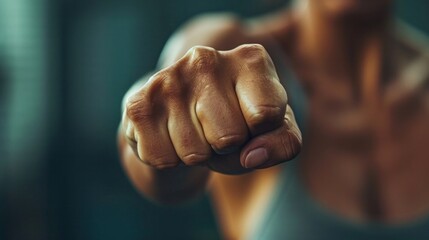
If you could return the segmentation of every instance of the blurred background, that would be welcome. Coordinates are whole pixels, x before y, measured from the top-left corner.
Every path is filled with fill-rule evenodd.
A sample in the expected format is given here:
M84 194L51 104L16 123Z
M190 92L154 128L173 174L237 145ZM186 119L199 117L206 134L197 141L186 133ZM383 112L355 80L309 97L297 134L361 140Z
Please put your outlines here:
M171 33L184 22L197 14L205 12L231 11L248 18L286 5L287 0L219 0L215 1L183 0L0 0L0 239L208 239L220 239L208 198L204 197L190 204L176 208L154 205L137 194L126 178L119 163L116 145L116 132L120 117L120 104L123 95L136 79L154 68L163 46ZM429 35L429 0L402 1L397 1L397 16L411 25Z

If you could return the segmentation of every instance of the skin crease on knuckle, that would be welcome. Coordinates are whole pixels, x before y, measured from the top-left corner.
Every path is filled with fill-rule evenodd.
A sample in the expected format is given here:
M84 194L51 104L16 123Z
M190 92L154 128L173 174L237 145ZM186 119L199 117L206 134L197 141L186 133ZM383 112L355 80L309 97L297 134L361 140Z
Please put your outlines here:
M208 153L189 153L191 154L187 154L181 157L180 157L186 166L197 166L202 164L210 159L210 154Z
M147 91L150 96L150 100L155 101L160 103L164 103L164 105L169 105L164 102L173 101L177 101L184 100L188 92L186 87L184 84L182 74L179 68L175 65L170 67L159 72L153 76L154 79L152 83L147 87Z
M155 157L149 158L142 160L145 164L147 164L153 168L158 170L162 170L175 167L180 163L178 160L170 160L176 158L169 156L171 155L165 155L167 156Z
M164 113L163 108L162 97L163 97L160 93L163 91L173 90L174 87L172 82L167 71L160 71L151 77L145 85L140 89L129 97L126 102L126 115L137 128L140 124L139 123L149 118L157 118L161 117Z
M141 125L139 124L143 122L147 119L150 118L154 115L154 110L152 105L147 99L146 95L141 94L137 93L129 98L126 104L126 115L129 120L127 121L129 121L127 125L131 127L132 124L135 128L137 128ZM126 135L132 137L136 137L133 135Z
M244 134L228 134L218 138L212 145L219 154L226 154L238 149L247 139L247 136Z
M215 49L208 47L198 46L194 46L189 50L185 56L188 63L188 69L194 73L190 75L212 74L215 72L218 65L218 53Z
M266 50L262 45L258 44L245 44L230 51L236 53L238 58L240 62L244 63L244 66L246 70L265 72L271 73L271 76L275 72L274 65L271 58Z
M249 128L255 131L260 128L268 124L273 124L272 128L273 127L277 127L278 126L275 126L280 124L282 120L284 115L284 111L285 110L280 107L274 106L256 106L251 109L247 109L248 113L249 111L249 116L248 120Z
M263 57L265 58L267 54L266 50L265 49L262 45L258 44L243 44L235 49L240 55L241 57L246 58L250 58L257 57L255 58Z

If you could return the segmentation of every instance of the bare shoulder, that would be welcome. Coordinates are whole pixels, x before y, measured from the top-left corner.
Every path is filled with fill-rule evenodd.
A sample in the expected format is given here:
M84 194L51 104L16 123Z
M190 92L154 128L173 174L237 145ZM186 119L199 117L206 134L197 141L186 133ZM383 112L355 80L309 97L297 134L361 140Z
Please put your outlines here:
M212 47L218 50L228 50L245 43L251 41L246 33L243 20L236 15L231 13L211 13L199 15L193 18L180 27L170 38L167 42L164 48L159 61L160 67L164 67L169 65L176 61L186 53L191 47L200 45Z
M160 58L159 65L161 68L172 64L185 54L187 50L198 45L212 47L218 50L229 50L246 43L258 43L266 46L271 45L271 49L274 42L278 41L280 46L281 38L285 36L288 28L291 25L285 10L245 19L231 13L211 13L198 15L187 22L176 31L167 42Z

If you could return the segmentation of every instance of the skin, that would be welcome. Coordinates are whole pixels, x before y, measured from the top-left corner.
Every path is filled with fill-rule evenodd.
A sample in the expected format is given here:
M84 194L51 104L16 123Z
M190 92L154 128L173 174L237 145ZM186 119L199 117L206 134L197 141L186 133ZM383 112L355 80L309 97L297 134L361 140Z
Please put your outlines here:
M205 16L198 18L182 28L167 44L159 62L160 71L143 78L124 97L124 113L118 136L123 166L135 187L147 197L163 203L176 203L192 198L205 190L208 184L224 237L228 239L239 239L256 226L270 200L282 166L278 164L291 159L299 153L300 174L309 193L325 207L344 217L363 222L373 220L397 224L421 217L429 211L429 190L426 186L429 151L425 143L429 142L429 112L428 75L416 76L408 73L410 69L428 65L429 57L410 42L393 35L391 29L391 1L326 0L322 1L301 0L291 8L260 18L244 22L228 15ZM288 103L285 85L277 72L287 68L294 72L305 90L309 104L303 147L300 133ZM286 65L274 59L279 53L287 59Z

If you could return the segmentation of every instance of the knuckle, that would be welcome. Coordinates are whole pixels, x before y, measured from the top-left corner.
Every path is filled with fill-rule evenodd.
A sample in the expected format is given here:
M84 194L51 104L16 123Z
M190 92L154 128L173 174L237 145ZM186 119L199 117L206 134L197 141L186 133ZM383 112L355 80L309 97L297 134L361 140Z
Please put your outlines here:
M185 89L181 83L178 78L172 77L167 77L165 78L164 78L161 84L161 94L163 98L170 99L175 99L173 100L179 99L183 97L185 93Z
M161 156L157 157L149 158L142 161L146 163L150 166L155 169L161 170L175 167L179 164L179 160L173 157L165 156Z
M126 103L125 110L127 116L130 120L134 122L138 122L145 118L145 117L150 116L153 114L153 108L150 103L145 94L141 93L137 93L131 96L130 96Z
M210 154L206 153L192 153L184 155L181 159L186 164L184 165L191 166L200 164L209 160L210 156Z
M216 68L218 60L218 54L216 50L212 48L208 47L198 46L193 46L188 52L188 59L189 67L198 73L207 73L214 72Z
M155 74L151 79L149 83L146 88L147 93L153 99L157 99L160 101L171 99L175 100L179 98L182 98L185 93L185 89L181 80L180 74L178 73L178 69L174 68L169 68Z
M240 46L240 48L238 50L239 52L244 58L249 59L263 59L266 57L267 53L265 49L262 45L258 44L247 44Z
M217 138L212 144L212 145L215 149L215 151L217 151L221 153L233 152L235 150L240 146L245 143L246 139L247 141L247 136L243 134L235 134L233 135L227 135Z
M126 99L125 110L126 115L132 122L139 122L146 118L155 117L153 116L158 115L162 112L159 111L165 96L178 95L180 91L180 85L178 81L175 81L175 77L172 77L171 71L164 70L159 72L152 76L144 86L138 91L129 96L127 100Z
M240 47L238 51L240 56L243 61L244 65L247 66L248 69L259 70L269 69L273 69L273 64L269 55L263 46L259 44L248 44Z
M170 75L168 70L163 70L156 73L150 78L148 83L147 86L148 89L156 89L160 87L158 86L161 86L165 80L169 78L169 74Z
M205 55L210 55L208 56L214 55L212 56L216 55L216 50L213 48L205 46L195 46L189 49L189 53L191 54L191 57Z
M253 43L251 44L245 44L241 45L240 50L250 52L264 52L265 50L265 49L261 44Z
M284 111L279 107L275 106L258 106L251 109L249 109L248 108L249 116L247 120L250 127L254 127L258 126L272 123L277 122L281 122L281 119L282 121L284 115Z

